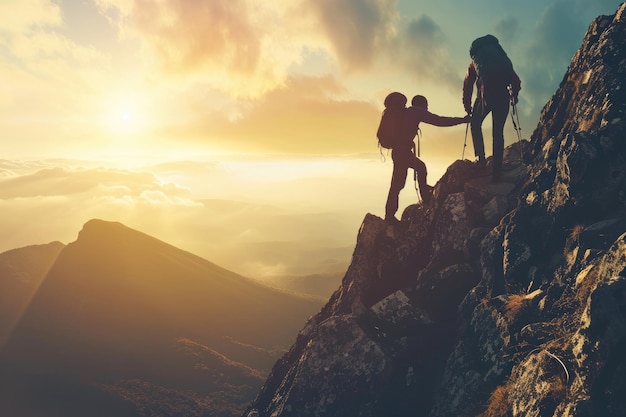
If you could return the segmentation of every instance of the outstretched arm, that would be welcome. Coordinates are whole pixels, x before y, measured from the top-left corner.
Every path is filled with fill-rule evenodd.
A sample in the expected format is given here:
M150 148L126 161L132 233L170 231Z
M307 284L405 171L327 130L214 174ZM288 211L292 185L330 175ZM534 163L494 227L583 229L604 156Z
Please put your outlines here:
M444 127L452 126L469 122L471 118L469 115L462 117L449 117L441 116L431 113L426 110L425 109L421 119L425 123L437 126Z

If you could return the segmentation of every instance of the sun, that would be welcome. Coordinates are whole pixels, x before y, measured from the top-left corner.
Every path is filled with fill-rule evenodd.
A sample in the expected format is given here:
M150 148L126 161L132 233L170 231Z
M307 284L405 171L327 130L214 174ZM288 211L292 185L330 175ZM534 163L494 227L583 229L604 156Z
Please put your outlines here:
M120 117L122 124L123 124L127 125L131 123L133 118L130 110L123 110L121 113Z
M132 103L121 105L112 123L115 130L119 133L135 133L133 134L141 133L145 125L145 120L142 120L143 116L136 104Z
M147 100L137 93L125 92L108 96L104 99L102 115L102 122L105 132L113 137L112 139L119 138L123 139L132 136L139 136L145 134L148 128L148 124Z

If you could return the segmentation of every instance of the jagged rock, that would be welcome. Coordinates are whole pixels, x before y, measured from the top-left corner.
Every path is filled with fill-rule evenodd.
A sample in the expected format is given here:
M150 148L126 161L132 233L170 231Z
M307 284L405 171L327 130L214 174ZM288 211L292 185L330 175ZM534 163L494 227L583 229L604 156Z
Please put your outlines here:
M566 397L567 385L569 381L569 371L561 359L546 349L542 349L528 355L516 369L516 373L512 376L518 383L507 387L507 400L513 415L525 416L536 415L542 415L551 416L561 401ZM536 413L541 409L541 414Z
M375 392L380 389L383 382L382 375L387 365L387 359L379 345L368 337L358 324L354 315L332 316L318 326L307 344L296 366L290 370L287 376L288 385L281 386L279 394L269 406L279 411L281 415L290 416L330 414L339 415L371 408ZM368 415L363 412L356 415Z
M433 195L435 202L441 204L446 197L451 194L458 193L463 191L465 182L470 179L481 175L487 177L487 172L476 164L472 163L467 160L457 160L449 167L444 175L437 183L434 188Z
M531 138L506 148L501 183L491 183L488 171L469 161L455 161L435 186L432 203L407 207L400 226L390 226L369 213L361 226L353 258L340 288L318 315L311 318L288 353L278 361L262 390L244 416L250 417L428 416L432 417L489 416L626 416L626 360L623 355L626 341L626 45L626 2L614 16L602 16L593 21L558 90L544 108L538 125Z
M472 221L470 212L466 203L464 193L455 193L447 196L440 208L440 216L438 216L435 226L433 241L433 257L437 257L440 253L448 251L462 252L464 245L464 237L468 235L471 229Z
M587 300L584 310L580 318L579 328L572 338L571 349L576 367L576 380L572 387L572 392L581 392L588 391L596 394L596 397L579 399L581 403L590 402L588 406L605 415L624 415L626 411L626 402L623 395L626 388L623 370L626 368L626 360L624 353L626 346L626 234L623 234L615 243L594 268L593 281L587 285L595 286Z
M424 274L419 276L418 282L414 291L415 295L420 305L441 323L454 318L456 311L456 307L463 299L469 290L476 285L479 280L480 276L474 268L468 264L456 264L429 273L426 269Z
M477 227L471 230L465 246L463 255L465 259L480 259L480 245L485 236L489 233L491 229L484 227Z
M619 237L621 231L626 230L626 219L622 218L613 218L594 223L583 228L578 237L578 246L584 249L591 249L589 248L604 250Z
M406 330L407 328L416 327L425 324L431 324L432 321L425 312L422 311L414 305L403 291L399 290L377 303L370 309L371 313L371 319L377 323L378 330L393 329L394 333L399 329Z
M481 392L506 392L499 396L508 415L602 415L611 416L624 415L624 401L616 393L624 393L624 379L613 370L626 367L616 346L623 352L626 330L623 326L625 302L622 293L623 260L626 250L618 241L604 257L602 253L624 230L624 127L622 123L625 105L623 61L626 55L618 34L625 35L624 4L615 18L600 17L592 24L581 49L575 56L560 88L545 108L539 125L533 136L533 162L527 183L521 188L519 204L482 242L483 277L479 286L492 294L523 292L529 286L538 285L545 289L545 296L540 294L536 314L543 317L542 327L530 323L519 330L510 327L511 341L518 344L516 354L509 356L501 369L511 368L499 379L474 379L473 393L467 394L469 383L465 386L465 401L458 401L459 395L442 386L431 416L464 415L477 414L488 407L489 399L481 396ZM512 346L487 344L496 335L483 340L466 337L459 340L444 375L444 381L452 381L459 376L458 366L467 367L471 353L490 345L497 349L494 357L506 358ZM476 301L473 289L463 303L464 311L474 308L473 324L475 329L476 313L486 308ZM612 270L613 279L593 287L601 271ZM585 355L586 349L595 355L592 361ZM612 125L601 121L608 118L617 121ZM594 304L597 308L595 317L589 312ZM588 79L580 80L582 67ZM477 399L487 405L475 408ZM594 322L600 331L591 331ZM487 324L482 335L489 335ZM601 333L607 336L603 345ZM525 352L524 345L534 350Z
M446 356L441 353L450 348L455 329L451 324L465 295L480 279L479 247L481 239L489 232L482 214L483 206L496 196L515 201L511 195L523 184L526 168L520 168L519 155L512 161L506 160L510 183L492 185L489 174L468 161L457 161L436 186L436 197L432 206L416 205L408 207L403 214L401 226L388 226L381 218L367 214L361 226L351 263L341 285L321 312L309 320L288 353L278 361L260 394L245 416L314 416L377 415L393 408L398 416L412 409L429 409L435 387L432 382L444 367ZM466 201L473 197L472 208ZM319 369L329 369L326 374Z

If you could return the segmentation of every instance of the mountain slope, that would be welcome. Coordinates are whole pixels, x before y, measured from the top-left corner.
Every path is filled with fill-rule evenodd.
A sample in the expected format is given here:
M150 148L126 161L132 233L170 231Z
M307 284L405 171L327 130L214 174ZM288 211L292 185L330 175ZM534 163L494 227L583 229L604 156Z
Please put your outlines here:
M502 182L493 185L485 171L470 161L455 161L435 187L433 203L406 208L401 227L392 227L376 216L367 214L360 229L353 258L340 287L320 313L309 320L287 354L276 363L259 394L243 417L292 417L393 416L397 417L602 416L626 416L626 227L626 2L611 16L602 16L593 21L558 90L544 109L531 141L507 147Z
M93 220L84 225L77 239L62 250L21 321L12 334L0 356L0 365L7 375L17 375L30 388L48 378L73 392L76 386L105 384L110 392L129 393L121 395L128 400L143 397L137 391L137 386L153 391L178 392L184 390L210 396L228 387L241 396L236 401L245 401L275 358L276 350L289 344L306 318L319 309L319 302L270 289L191 254L118 223ZM129 380L143 381L127 390ZM201 402L192 400L194 409L201 410Z
M64 246L61 242L53 242L45 245L33 245L0 253L0 346L2 346L28 304Z

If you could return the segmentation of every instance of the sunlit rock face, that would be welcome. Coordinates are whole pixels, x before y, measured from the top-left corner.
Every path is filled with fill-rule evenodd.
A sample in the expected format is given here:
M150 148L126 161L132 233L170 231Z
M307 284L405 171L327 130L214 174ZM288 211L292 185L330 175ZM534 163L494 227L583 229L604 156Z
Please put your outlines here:
M593 21L558 90L546 105L531 140L511 145L505 150L503 180L493 184L489 170L468 161L455 161L436 185L431 205L413 205L404 210L401 226L390 226L375 216L367 214L359 232L351 264L340 287L319 314L311 318L288 353L277 364L244 417L329 416L626 416L626 144L626 3L612 16L602 16Z

